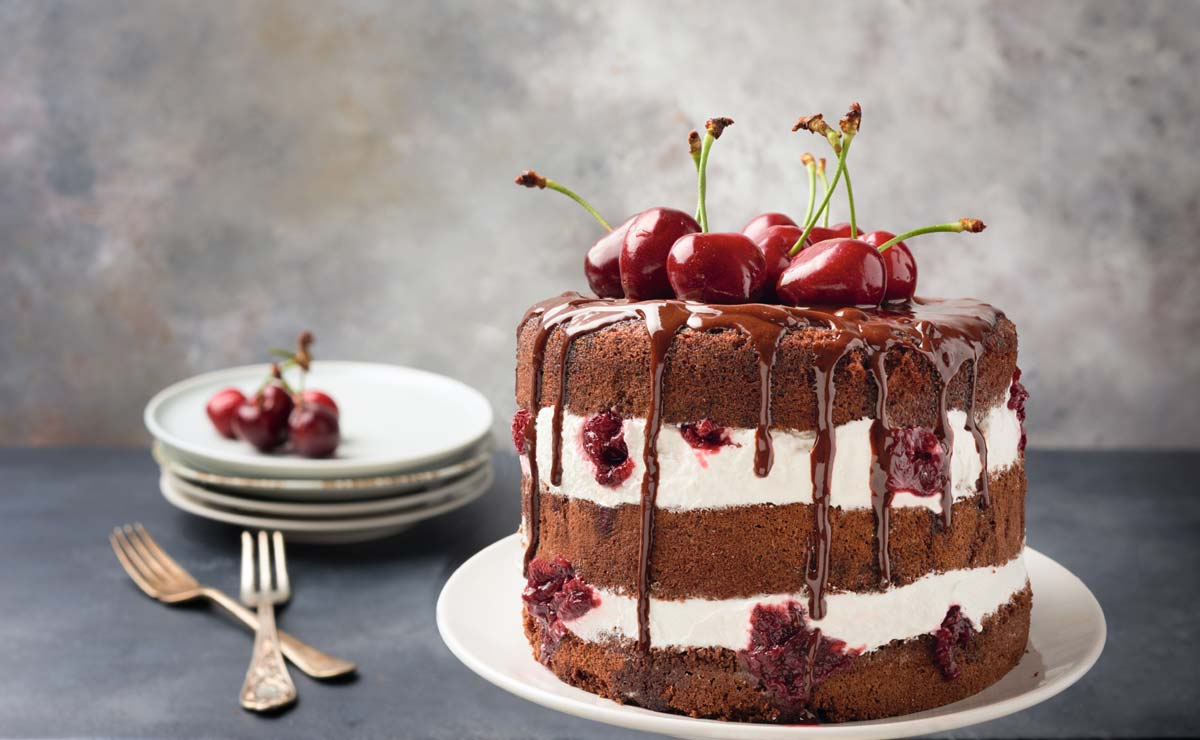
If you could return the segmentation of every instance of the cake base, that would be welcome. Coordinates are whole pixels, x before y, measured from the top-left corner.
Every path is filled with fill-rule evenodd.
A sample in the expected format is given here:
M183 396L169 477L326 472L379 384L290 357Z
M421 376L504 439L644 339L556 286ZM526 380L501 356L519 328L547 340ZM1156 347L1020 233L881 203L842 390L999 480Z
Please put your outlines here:
M564 682L620 703L699 718L772 723L801 721L804 712L785 704L748 672L737 652L723 648L681 649L654 649L643 656L631 640L622 639L601 643L586 642L568 633L546 655L542 655L542 626L526 613L523 628L535 654ZM1028 638L1032 597L1028 586L997 612L984 620L981 631L955 655L961 671L957 678L947 681L935 661L933 635L890 644L866 654L852 658L848 669L815 686L809 708L821 721L838 722L892 717L942 706L975 694L999 680L1018 663L1025 651Z

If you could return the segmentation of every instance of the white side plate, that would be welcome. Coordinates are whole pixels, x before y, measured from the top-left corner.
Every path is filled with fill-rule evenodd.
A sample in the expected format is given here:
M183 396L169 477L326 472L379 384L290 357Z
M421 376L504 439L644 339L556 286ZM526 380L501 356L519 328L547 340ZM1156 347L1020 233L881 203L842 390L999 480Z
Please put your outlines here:
M684 717L621 705L565 684L534 659L521 627L520 593L524 583L520 575L522 549L516 533L482 550L463 564L445 584L437 604L437 626L447 646L470 669L501 688L537 704L572 715L618 726L679 737L748 740L787 738L809 740L830 738L864 740L904 737L942 732L1002 717L1051 698L1081 678L1097 660L1105 643L1106 627L1101 607L1086 586L1065 568L1032 548L1026 548L1026 562L1034 595L1028 651L1018 666L1000 681L976 695L943 707L889 719L835 724L795 726L725 722ZM479 610L479 603L498 605L495 609Z
M169 485L177 492L200 503L236 513L303 519L329 520L338 518L388 514L417 509L473 493L487 476L487 470L477 469L473 473L422 492L364 501L312 503L298 503L258 499L215 491L179 478L166 471L162 473L169 478Z
M156 441L152 447L152 455L164 470L179 478L201 486L216 487L233 495L243 495L259 499L269 499L287 502L355 502L370 499L412 495L444 484L474 471L490 462L493 444L490 434L480 443L470 448L464 456L442 467L390 475L347 478L266 478L223 475L199 470L171 457L162 443Z
M262 454L246 443L219 436L207 417L204 405L217 390L232 386L248 394L254 391L266 375L266 365L245 366L203 374L168 387L150 400L143 414L147 430L180 462L212 473L287 478L340 478L392 474L437 466L480 442L490 431L493 416L490 405L479 392L455 380L440 375L404 367L362 362L316 361L308 380L308 386L329 392L339 404L342 440L335 457L328 459L309 459L291 454Z
M238 513L219 508L192 498L177 489L169 475L164 473L160 478L160 491L168 502L182 510L203 518L251 529L270 529L282 531L292 542L321 543L347 543L381 538L403 530L418 522L444 514L470 503L488 490L493 480L493 469L489 465L472 475L479 476L476 484L459 495L443 502L400 512L373 516L322 520L285 518Z

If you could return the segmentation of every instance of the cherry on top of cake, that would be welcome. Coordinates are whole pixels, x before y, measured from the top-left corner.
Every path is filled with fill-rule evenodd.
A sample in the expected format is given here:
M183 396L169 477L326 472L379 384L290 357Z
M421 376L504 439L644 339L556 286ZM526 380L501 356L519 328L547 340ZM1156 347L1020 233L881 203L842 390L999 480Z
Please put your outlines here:
M783 213L764 213L752 219L740 232L710 232L706 202L708 160L712 146L734 122L725 116L707 120L703 137L696 131L689 132L688 141L697 176L698 202L694 213L658 206L636 213L614 229L592 205L570 189L529 169L514 180L524 187L556 190L576 201L593 216L607 232L585 253L584 273L597 297L638 301L674 299L714 304L764 303L803 307L852 306L866 308L911 301L916 291L917 264L905 240L932 232L980 232L986 227L981 220L966 218L896 234L888 231L865 231L858 224L847 156L861 125L862 108L855 102L835 129L819 114L800 118L791 130L811 132L825 138L836 156L837 165L831 181L825 177L825 161L805 152L801 158L808 175L809 193L805 215L798 221ZM844 182L850 221L830 227L828 223L831 197ZM824 184L822 199L817 204L817 179Z

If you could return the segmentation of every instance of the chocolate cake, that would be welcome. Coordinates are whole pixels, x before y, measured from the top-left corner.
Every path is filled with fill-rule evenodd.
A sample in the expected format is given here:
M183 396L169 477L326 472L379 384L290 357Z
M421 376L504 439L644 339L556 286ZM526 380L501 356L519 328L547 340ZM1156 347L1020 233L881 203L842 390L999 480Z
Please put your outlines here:
M522 186L556 190L578 201L609 231L585 255L585 273L597 299L570 292L532 306L518 327L514 440L523 468L524 628L535 657L565 682L622 703L698 717L757 722L843 721L882 718L936 707L974 694L1012 670L1026 649L1032 597L1024 563L1024 390L1018 378L1016 329L1003 313L981 301L916 298L917 264L904 240L932 232L981 232L981 220L963 219L896 234L860 230L844 163L862 119L856 103L834 130L819 115L802 118L794 128L823 136L839 159L821 205L815 208L818 160L804 154L811 189L808 210L800 224L780 213L762 213L739 232L713 233L708 228L705 172L712 144L734 121L718 117L688 138L699 179L696 217L673 208L650 208L613 229L587 202L558 183L528 170L516 179ZM831 227L818 224L844 174L851 222Z
M829 310L755 304L718 306L671 300L633 302L565 294L532 307L519 328L514 442L523 454L526 631L536 657L566 682L621 702L699 717L772 722L873 719L935 707L973 694L1006 674L1024 653L1032 600L1021 555L1024 543L1023 404L1015 327L1000 311L978 302L918 299L885 308Z

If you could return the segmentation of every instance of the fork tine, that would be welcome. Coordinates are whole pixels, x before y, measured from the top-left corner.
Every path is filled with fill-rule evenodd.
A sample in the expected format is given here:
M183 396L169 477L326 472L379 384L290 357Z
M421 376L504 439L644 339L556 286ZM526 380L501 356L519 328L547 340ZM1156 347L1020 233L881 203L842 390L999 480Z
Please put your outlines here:
M276 587L279 598L286 600L290 598L290 585L285 556L283 537L281 532L275 531L272 535L272 539L274 548L275 566L275 573Z
M241 536L242 550L240 595L242 602L249 606L253 606L257 603L255 597L253 555L253 539L248 531L243 531Z
M126 573L144 593L153 598L157 598L159 592L143 575L141 571L126 552L121 542L120 530L115 528L109 537L110 545Z
M268 540L268 536L265 530L259 530L257 534L257 548L259 571L258 591L261 596L268 597L272 588L271 565L271 555Z
M165 580L170 578L170 574L156 559L140 539L131 525L125 524L122 528L123 538L136 552L146 569L159 580Z
M160 574L149 565L127 536L124 525L120 528L114 528L114 535L126 555L145 580L157 588L164 580Z
M194 580L184 569L165 552L149 534L141 523L134 523L134 530L141 542L149 552L154 560L158 563L169 573L179 577Z

